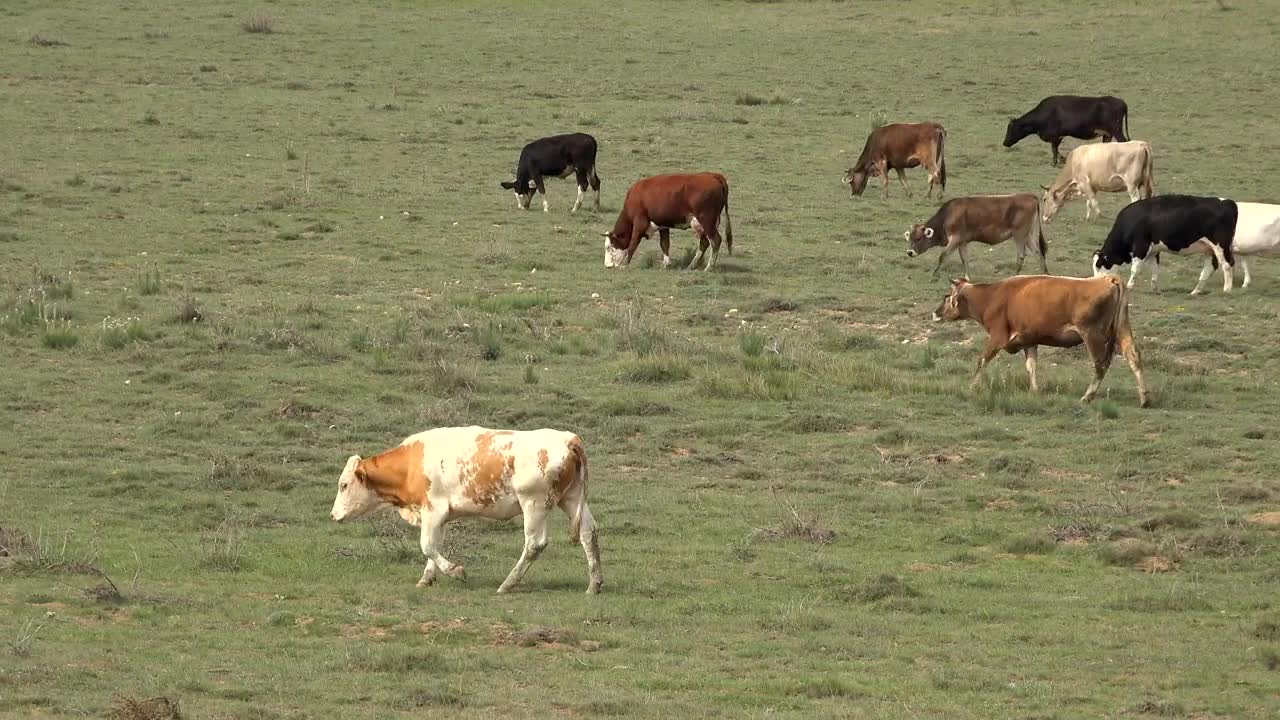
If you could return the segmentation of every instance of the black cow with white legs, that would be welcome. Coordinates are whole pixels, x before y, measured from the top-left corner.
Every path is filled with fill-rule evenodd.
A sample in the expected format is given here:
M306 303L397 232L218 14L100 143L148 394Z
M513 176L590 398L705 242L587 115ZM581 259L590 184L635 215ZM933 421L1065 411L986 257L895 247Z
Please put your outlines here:
M543 196L542 203L544 213L550 209L545 196L544 178L565 178L575 175L578 191L576 200L571 212L576 212L580 207L588 186L595 192L595 210L600 210L600 179L596 173L597 142L590 134L574 133L541 138L529 143L522 150L518 160L515 182L502 182L501 187L514 191L519 208L528 210L535 191Z
M1119 212L1103 245L1093 256L1093 270L1095 276L1109 272L1126 263L1132 263L1127 287L1132 288L1143 263L1154 259L1151 272L1152 290L1157 288L1160 252L1168 252L1183 255L1202 255L1206 257L1199 279L1191 294L1199 294L1214 268L1221 267L1223 274L1223 292L1232 290L1233 241L1239 214L1237 203L1227 199L1181 195L1162 195L1135 201Z

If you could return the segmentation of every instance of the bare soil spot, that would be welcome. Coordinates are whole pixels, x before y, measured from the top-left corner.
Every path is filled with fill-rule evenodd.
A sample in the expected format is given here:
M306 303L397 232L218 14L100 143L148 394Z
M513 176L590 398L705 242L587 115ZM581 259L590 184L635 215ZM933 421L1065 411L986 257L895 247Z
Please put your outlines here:
M1269 511L1252 515L1248 517L1249 522L1256 524L1270 526L1280 526L1280 511Z
M1016 504L1011 498L1003 497L991 499L984 504L984 510L989 511L1005 510L1013 508Z
M520 630L501 625L493 625L492 629L493 633L493 645L528 647L549 650L580 650L590 652L600 649L600 642L579 639L573 631L557 629L545 626L534 626Z
M118 696L109 717L113 720L180 720L182 716L177 702L166 697L157 697L140 700L126 696Z
M1135 565L1135 569L1151 574L1171 571L1176 569L1176 564L1167 557L1156 555L1141 558Z
M430 635L441 632L451 632L464 629L467 625L467 618L456 618L449 621L426 621L419 624L418 628L421 633L425 635Z
M931 563L914 562L907 566L907 570L914 573L923 573L934 572L946 569L946 567L942 565Z

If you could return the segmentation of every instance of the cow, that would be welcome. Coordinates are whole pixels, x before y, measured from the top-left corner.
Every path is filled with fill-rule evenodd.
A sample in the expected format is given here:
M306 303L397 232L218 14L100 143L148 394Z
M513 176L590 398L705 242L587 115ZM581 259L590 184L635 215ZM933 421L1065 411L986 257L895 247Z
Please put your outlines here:
M1095 192L1129 192L1131 202L1143 198L1150 198L1154 193L1153 161L1150 145L1143 140L1113 143L1081 145L1071 151L1052 184L1048 186L1041 186L1044 191L1042 202L1043 221L1048 222L1066 202L1078 195L1086 199L1086 222L1094 211L1101 215Z
M1074 278L1043 275L1019 276L988 284L972 284L962 279L955 279L950 291L933 313L933 321L975 320L985 327L988 337L970 387L980 384L984 367L1002 350L1012 354L1023 352L1032 392L1039 392L1036 369L1038 346L1071 347L1084 343L1094 365L1094 378L1080 401L1091 402L1109 367L1118 345L1135 375L1140 406L1149 406L1139 352L1134 342L1129 320L1126 290L1122 282L1113 276L1094 278Z
M418 587L432 585L438 571L465 580L464 566L447 561L440 553L446 523L458 518L476 516L505 521L523 514L525 542L521 557L497 591L505 594L518 582L547 545L547 513L557 505L570 517L570 541L580 542L586 553L589 572L588 593L598 593L603 583L596 526L587 503L587 459L581 439L573 433L547 429L528 431L496 430L473 426L430 429L407 437L398 446L366 459L352 454L341 473L331 515L336 522L356 518L383 507L395 507L405 519L421 527L420 547L427 560Z
M1233 255L1239 259L1239 263L1244 271L1243 287L1247 288L1251 283L1251 276L1247 256L1254 255L1269 256L1280 255L1280 205L1246 202L1237 202L1238 217L1231 247Z
M1126 143L1128 131L1128 109L1124 100L1112 96L1092 97L1068 95L1056 95L1044 98L1031 110L1017 118L1009 118L1003 145L1008 149L1027 136L1034 134L1044 141L1051 143L1052 166L1056 166L1060 158L1059 147L1065 137L1087 140L1100 137L1105 142L1113 140Z
M868 136L858 160L844 175L842 182L850 186L851 197L863 195L869 177L880 175L883 179L882 197L887 198L889 182L888 170L894 170L907 195L912 195L902 170L923 165L929 173L929 185L926 197L932 197L935 185L939 187L938 198L942 196L946 183L946 167L944 151L946 132L942 125L931 122L890 124L879 127Z
M718 230L719 218L722 211L725 219L724 241L731 256L733 249L733 239L728 205L729 187L724 175L713 172L666 174L642 179L633 184L626 194L622 208L612 231L604 233L605 268L625 268L630 262L641 240L656 230L659 236L663 268L671 265L669 242L670 228L692 228L701 246L687 269L695 269L705 256L709 245L713 252L706 260L705 270L710 271L717 261L722 238Z
M588 186L595 192L595 210L599 211L601 182L595 170L598 143L592 135L581 133L572 133L541 138L525 145L519 156L514 182L501 182L501 187L514 191L518 209L529 209L535 190L543 196L542 204L544 213L549 210L543 179L549 177L566 178L575 174L578 190L577 197L571 212L575 212L579 209Z
M1039 201L1034 194L1023 194L962 197L947 201L923 224L915 224L904 234L909 244L908 257L920 256L933 247L943 247L932 275L935 279L944 260L953 250L959 254L965 279L969 280L965 247L969 242L978 242L993 246L1012 239L1017 247L1018 257L1015 273L1020 273L1028 252L1039 255L1042 272L1047 274L1047 247L1041 225Z
M1095 277L1109 272L1121 265L1132 262L1127 288L1132 289L1143 262L1154 256L1151 274L1152 290L1157 290L1160 253L1207 255L1198 282L1190 294L1198 295L1215 267L1221 265L1223 276L1223 292L1230 292L1232 287L1233 243L1239 211L1235 202L1227 199L1181 195L1163 195L1137 201L1123 208L1117 216L1101 248L1093 254L1092 264Z

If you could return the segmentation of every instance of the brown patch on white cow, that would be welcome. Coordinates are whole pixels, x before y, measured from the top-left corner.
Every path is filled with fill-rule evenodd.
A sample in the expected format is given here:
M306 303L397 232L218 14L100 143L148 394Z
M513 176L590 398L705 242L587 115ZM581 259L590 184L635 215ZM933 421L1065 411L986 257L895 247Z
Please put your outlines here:
M429 498L430 483L423 466L424 444L416 441L406 445L402 445L360 462L357 467L357 478L365 483L380 496L400 508L430 508Z
M537 452L537 466L540 472L545 475L549 462L549 456L545 448L540 448Z
M463 458L459 460L464 495L480 507L489 507L506 493L511 477L514 472L514 456L505 454L501 449L494 447L494 438L501 435L511 435L510 431L483 432L476 438L476 450L469 467ZM512 443L507 443L506 447L509 452Z
M579 468L584 459L583 452L580 439L575 436L567 443L568 455L560 467L553 488L553 498L558 500L563 497L568 490L579 477Z

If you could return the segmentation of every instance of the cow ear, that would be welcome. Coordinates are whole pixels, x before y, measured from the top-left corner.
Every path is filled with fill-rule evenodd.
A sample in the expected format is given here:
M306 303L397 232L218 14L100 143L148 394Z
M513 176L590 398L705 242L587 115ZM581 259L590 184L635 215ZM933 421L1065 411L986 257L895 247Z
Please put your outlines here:
M934 230L930 227L926 227L924 231L924 237L931 239L934 234Z
M512 189L516 186L514 182L509 182L505 181L500 183L501 187L505 189Z

